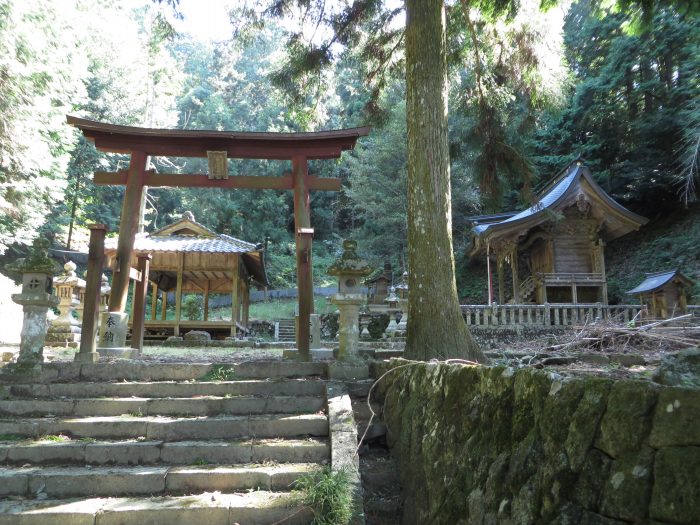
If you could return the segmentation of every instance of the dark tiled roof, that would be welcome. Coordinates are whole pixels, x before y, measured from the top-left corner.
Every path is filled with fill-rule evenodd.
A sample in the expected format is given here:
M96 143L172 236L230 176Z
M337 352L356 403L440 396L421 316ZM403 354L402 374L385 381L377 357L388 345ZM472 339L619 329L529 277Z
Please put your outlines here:
M680 277L685 281L690 281L682 275L677 269L667 271L647 274L644 281L634 288L626 292L628 294L637 294L655 291L661 288L670 282L676 277Z
M225 235L219 235L208 238L186 235L176 235L159 237L146 234L138 234L135 240L134 249L138 252L191 252L214 253L246 253L256 251L256 245ZM117 239L113 238L105 241L105 249L116 249Z

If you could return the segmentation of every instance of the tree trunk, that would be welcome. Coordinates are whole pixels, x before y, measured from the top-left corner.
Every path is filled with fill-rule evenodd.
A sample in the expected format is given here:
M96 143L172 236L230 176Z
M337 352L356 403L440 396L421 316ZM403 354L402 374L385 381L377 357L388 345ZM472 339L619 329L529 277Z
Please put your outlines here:
M461 358L484 361L484 356L472 339L460 311L456 287L451 227L451 200L447 124L447 84L446 39L444 0L406 0L406 61L408 152L408 255L409 277L409 314L405 355L410 359L425 360L433 358Z

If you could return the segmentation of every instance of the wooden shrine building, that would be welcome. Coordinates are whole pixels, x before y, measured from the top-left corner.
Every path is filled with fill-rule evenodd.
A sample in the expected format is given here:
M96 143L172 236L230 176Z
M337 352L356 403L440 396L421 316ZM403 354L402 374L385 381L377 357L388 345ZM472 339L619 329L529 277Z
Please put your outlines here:
M227 235L216 233L197 222L191 212L185 212L181 219L154 232L136 234L132 259L132 267L137 267L138 258L147 255L151 256L149 274L151 301L150 311L145 312L145 328L150 331L177 336L182 332L194 329L208 331L212 336L223 335L235 336L237 331L244 332L248 326L250 285L267 286L267 277L264 262L262 245L255 245ZM209 299L211 294L228 294L231 299L231 321L209 319ZM182 298L189 293L201 294L203 298L203 320L182 319ZM112 268L116 267L117 239L108 239L105 244L106 264ZM166 319L169 293L174 293L175 319ZM161 302L159 311L157 299L160 295Z
M667 318L672 315L685 314L687 310L688 300L687 290L693 286L694 282L675 268L674 270L652 273L647 273L644 281L634 288L625 293L637 296L641 304L646 306L647 316L654 318Z
M471 255L484 254L487 259L489 305L496 300L493 284L497 284L497 300L499 304L548 303L608 303L604 249L606 243L641 227L648 220L623 207L614 200L596 183L588 169L579 161L575 161L562 171L537 194L535 204L524 211L473 217L474 246ZM492 277L495 269L497 283Z
M296 247L297 281L299 304L299 328L297 332L297 348L302 359L309 360L310 316L313 311L312 248L313 229L311 224L310 191L338 191L342 185L339 178L322 178L309 175L308 164L310 160L340 158L342 152L353 148L358 138L369 134L370 128L361 128L301 133L236 132L230 131L154 129L115 125L68 116L68 124L75 126L101 151L131 155L128 170L110 173L96 172L93 179L96 184L123 185L125 189L116 252L117 265L113 276L109 312L117 313L124 312L133 262L134 247L145 187L185 187L218 188L224 190L247 189L289 190L293 192ZM278 176L237 175L229 176L229 159L266 159L291 161L290 173ZM209 173L171 174L157 173L150 168L149 156L199 157L208 159ZM145 301L145 291L141 291L135 310L141 316L143 312L141 300ZM134 314L134 325L140 329L143 321ZM148 264L140 259L140 264L145 270ZM141 274L140 283L144 285L143 270ZM87 325L91 325L91 319L87 319Z
M375 273L365 280L364 283L368 288L367 299L368 304L373 305L383 305L385 299L389 293L389 289L393 281L392 267L390 262L386 261L382 270L375 271Z

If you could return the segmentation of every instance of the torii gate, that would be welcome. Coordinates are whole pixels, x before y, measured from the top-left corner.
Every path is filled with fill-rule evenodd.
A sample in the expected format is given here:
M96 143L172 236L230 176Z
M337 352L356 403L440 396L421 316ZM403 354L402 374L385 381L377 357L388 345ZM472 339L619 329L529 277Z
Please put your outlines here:
M145 187L182 187L293 190L295 227L299 321L296 340L301 359L310 359L309 346L309 331L310 315L313 311L312 246L313 231L310 214L310 190L337 191L341 189L341 179L316 177L308 175L308 160L340 158L342 151L354 148L359 137L368 135L370 128L366 127L340 130L300 133L235 132L219 131L154 129L115 125L67 116L67 123L81 130L86 139L91 140L100 151L115 153L130 154L129 170L114 173L98 172L94 173L94 182L98 184L126 186L121 216L117 251L118 267L114 273L109 308L109 312L125 312L134 242L138 227L141 204ZM228 176L227 158L291 160L293 172L288 176ZM209 157L210 174L159 174L147 169L149 156Z

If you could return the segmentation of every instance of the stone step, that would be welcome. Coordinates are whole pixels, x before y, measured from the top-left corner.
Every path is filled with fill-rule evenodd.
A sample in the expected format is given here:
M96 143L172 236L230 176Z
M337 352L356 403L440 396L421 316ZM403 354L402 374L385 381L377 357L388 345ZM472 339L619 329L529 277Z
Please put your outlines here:
M35 438L46 435L66 434L76 438L105 438L128 439L136 436L165 441L180 441L186 439L215 439L249 437L270 438L275 437L328 436L328 423L326 415L318 414L290 415L280 414L275 415L237 416L226 416L191 418L112 416L103 416L63 419L57 418L34 418L10 420L0 420L0 434L24 436Z
M209 493L190 496L142 498L85 498L68 500L18 501L0 501L0 525L188 525L204 523L208 525L233 525L238 523L248 525L267 525L278 522L287 525L306 525L313 520L311 510L300 506L293 494L282 492L254 491L243 494Z
M294 480L317 469L320 465L291 463L278 465L193 466L88 467L36 467L0 468L0 497L15 496L33 497L44 494L44 498L64 498L86 496L106 496L110 497L165 494L177 495L208 491L228 492L250 490L266 490L279 491L292 489Z
M0 463L19 465L68 464L87 465L149 465L161 463L172 465L191 465L196 463L225 465L268 462L289 463L324 463L330 459L330 447L327 439L307 438L303 439L265 439L226 441L185 441L167 442L156 440L99 441L83 440L50 441L46 439L0 442Z
M215 372L226 371L228 380L238 379L324 376L326 371L325 364L318 362L260 361L250 361L234 365L228 364L174 363L147 362L131 360L115 360L117 361L86 364L71 362L43 363L19 376L9 373L2 373L1 382L11 383L18 382L38 382L42 383L71 382L83 380L96 381L166 381L205 380Z
M201 416L223 414L231 415L297 413L316 413L324 408L324 401L322 397L302 396L295 397L285 396L257 397L249 396L226 397L208 396L193 398L145 398L69 399L57 400L37 399L33 400L21 399L0 400L0 416L8 416L39 417L48 415L59 416L115 416L127 414L148 415L172 415Z
M258 395L281 396L319 396L324 394L324 382L316 379L280 379L275 381L267 380L253 380L210 382L123 382L114 383L94 382L38 384L17 384L0 386L0 397L60 398L129 397L134 396L144 398L209 396L235 396Z

